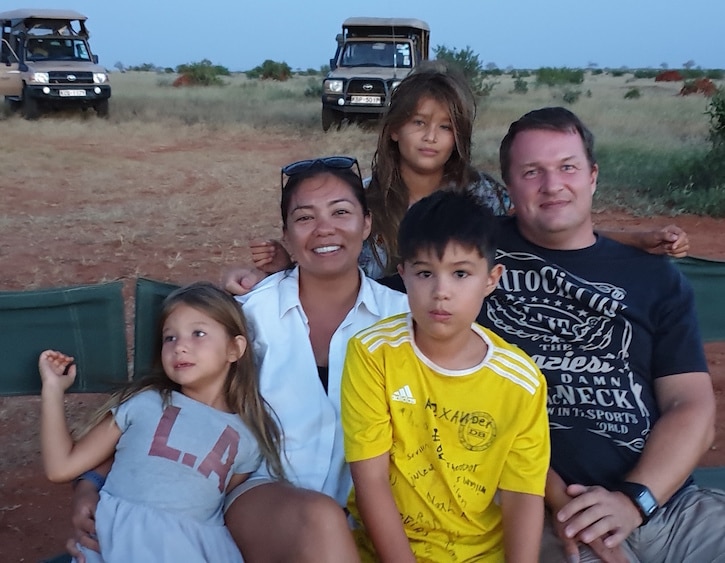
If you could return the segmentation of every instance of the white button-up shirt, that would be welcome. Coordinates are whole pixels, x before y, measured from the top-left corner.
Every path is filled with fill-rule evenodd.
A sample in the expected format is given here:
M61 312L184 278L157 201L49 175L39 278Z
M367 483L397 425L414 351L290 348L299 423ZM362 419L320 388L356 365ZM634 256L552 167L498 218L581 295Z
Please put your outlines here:
M333 335L329 347L329 377L327 395L321 384L309 336L308 320L299 299L299 272L297 268L272 275L261 282L249 294L238 297L249 325L255 353L260 372L260 387L262 395L275 411L284 433L284 454L282 460L289 479L298 486L320 491L333 497L344 507L352 485L349 469L344 460L342 428L340 418L340 383L348 340L358 332L383 318L409 310L407 297L368 278L360 271L362 282L356 302ZM264 462L254 477L267 475Z

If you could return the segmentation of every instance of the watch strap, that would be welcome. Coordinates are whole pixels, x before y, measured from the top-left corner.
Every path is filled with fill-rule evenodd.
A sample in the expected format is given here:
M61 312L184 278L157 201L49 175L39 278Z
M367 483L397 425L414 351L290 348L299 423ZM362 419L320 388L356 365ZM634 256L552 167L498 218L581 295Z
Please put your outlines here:
M626 495L632 502L638 510L642 518L642 522L640 526L645 525L652 518L659 508L659 504L649 488L642 484L638 483L625 481L619 484L616 490Z

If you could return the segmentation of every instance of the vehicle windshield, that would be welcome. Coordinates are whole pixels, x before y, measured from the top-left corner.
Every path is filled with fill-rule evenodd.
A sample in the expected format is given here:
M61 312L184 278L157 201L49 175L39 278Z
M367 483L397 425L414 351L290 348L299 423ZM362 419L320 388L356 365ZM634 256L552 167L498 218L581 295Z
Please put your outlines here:
M26 60L34 61L55 60L91 61L91 56L87 45L84 39L76 38L29 38L26 43Z
M358 66L369 66L411 68L412 64L409 43L395 43L391 41L389 42L350 42L345 44L341 59L340 66L347 66L351 67Z

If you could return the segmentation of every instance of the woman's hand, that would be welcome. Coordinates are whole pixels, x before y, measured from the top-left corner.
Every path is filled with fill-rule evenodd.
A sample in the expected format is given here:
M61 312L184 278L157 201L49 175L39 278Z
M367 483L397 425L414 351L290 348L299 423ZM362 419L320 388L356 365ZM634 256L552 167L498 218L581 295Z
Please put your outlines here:
M92 482L82 480L77 483L72 501L72 513L71 518L74 534L66 543L66 549L70 555L76 558L79 563L85 563L85 558L80 550L79 545L100 553L100 548L96 537L95 518L96 509L99 499L99 494Z

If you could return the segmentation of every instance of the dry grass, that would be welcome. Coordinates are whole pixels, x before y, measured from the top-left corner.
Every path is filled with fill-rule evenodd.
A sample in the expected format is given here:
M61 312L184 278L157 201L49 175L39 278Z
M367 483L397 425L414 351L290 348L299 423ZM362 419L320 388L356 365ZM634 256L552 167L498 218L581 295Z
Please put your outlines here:
M246 242L253 237L279 236L278 202L279 166L294 160L328 154L355 154L367 175L377 135L374 128L349 127L325 134L319 126L319 100L303 96L311 78L302 76L283 84L253 81L235 75L223 88L171 89L168 76L149 73L113 74L112 116L109 121L78 113L52 114L32 123L15 116L0 121L0 194L0 257L7 266L0 274L0 286L10 290L120 278L134 279L139 275L179 281L200 278L216 280L225 265L247 261ZM675 97L679 85L597 76L588 78L581 88L585 93L573 107L595 131L604 146L635 144L667 153L704 143L707 127L704 97ZM474 164L497 174L497 146L510 121L533 108L562 102L560 90L532 87L527 95L512 94L513 79L503 76L490 97L481 104L474 137ZM632 102L622 95L633 83L644 90L643 98Z

